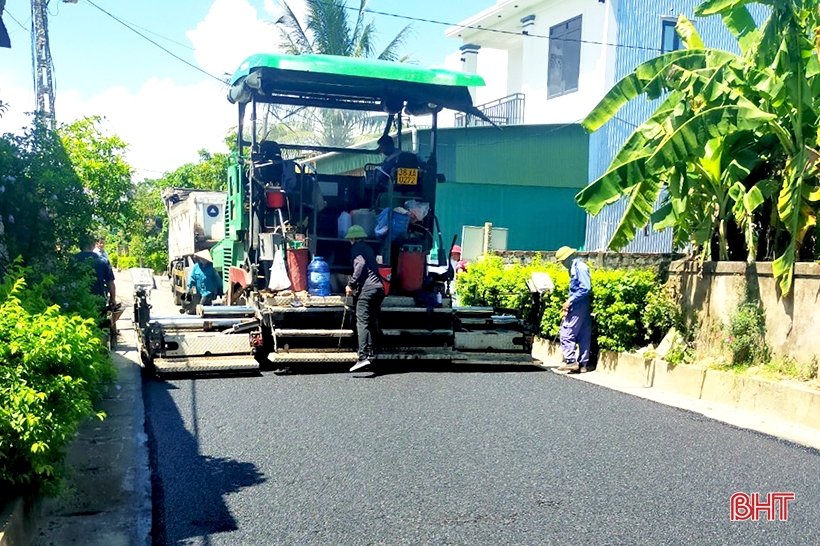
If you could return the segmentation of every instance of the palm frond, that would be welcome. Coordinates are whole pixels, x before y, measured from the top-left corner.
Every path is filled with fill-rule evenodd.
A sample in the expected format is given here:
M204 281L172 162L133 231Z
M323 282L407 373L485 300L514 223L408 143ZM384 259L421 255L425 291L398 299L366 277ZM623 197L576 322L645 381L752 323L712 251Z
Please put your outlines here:
M347 22L346 7L342 0L308 0L308 19L307 28L313 33L315 46L313 52L328 55L351 56L353 47L350 41L350 29Z
M412 24L408 24L397 34L378 56L378 58L382 60L395 61L400 59L399 49L413 33Z
M360 41L364 28L364 17L366 9L369 3L369 0L360 0L360 6L358 10L356 21L351 39L351 43L355 45L360 43Z
M313 47L310 39L305 29L298 20L290 7L285 0L281 0L281 4L285 12L273 25L279 29L283 39L281 46L287 53L294 54L307 54L313 52Z
M372 57L374 52L374 40L376 29L375 24L371 21L364 26L360 35L354 45L355 49L354 56L359 57Z
M622 79L608 92L582 122L582 126L589 132L593 132L606 124L625 104L645 93L649 99L655 99L671 89L668 79L672 67L694 70L698 68L714 67L732 61L738 60L738 56L728 52L712 49L689 50L685 49L664 54L639 65L633 72Z

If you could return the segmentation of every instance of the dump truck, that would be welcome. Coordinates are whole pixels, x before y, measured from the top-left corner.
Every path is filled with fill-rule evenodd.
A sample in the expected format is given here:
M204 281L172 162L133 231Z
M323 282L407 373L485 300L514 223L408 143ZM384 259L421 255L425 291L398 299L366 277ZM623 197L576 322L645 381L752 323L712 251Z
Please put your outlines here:
M171 279L171 289L175 304L180 305L185 295L188 279L193 266L193 254L203 250L209 250L224 239L224 217L226 198L226 191L211 191L182 188L168 188L161 194L168 218L168 269Z
M139 347L146 370L158 375L175 373L276 370L297 372L311 365L348 366L357 360L353 301L344 295L345 278L352 272L349 243L338 230L340 216L354 210L365 218L378 217L376 229L368 225L368 239L392 284L382 306L374 370L397 361L436 361L446 364L532 364L531 347L535 325L506 309L455 306L447 288L454 272L449 265L449 248L440 232L436 206L437 185L447 182L438 169L436 151L438 115L445 108L487 119L472 103L470 88L485 84L478 75L370 59L315 55L259 54L245 60L231 79L227 99L238 108L237 144L228 168L224 212L224 238L210 250L216 267L222 274L225 294L222 305L200 306L195 317L153 317L146 299L137 294L134 316ZM289 109L320 108L367 115L380 115L384 121L382 136L394 134L399 154L389 173L373 160L381 157L373 147L339 147L300 143L272 143L262 138L261 110L270 106ZM409 149L402 117L429 115L432 125L429 156L422 158ZM323 257L332 281L330 295L305 292L300 280L306 276L305 255ZM343 154L361 163L359 173L318 173L309 160L319 154ZM418 209L408 218L405 207Z

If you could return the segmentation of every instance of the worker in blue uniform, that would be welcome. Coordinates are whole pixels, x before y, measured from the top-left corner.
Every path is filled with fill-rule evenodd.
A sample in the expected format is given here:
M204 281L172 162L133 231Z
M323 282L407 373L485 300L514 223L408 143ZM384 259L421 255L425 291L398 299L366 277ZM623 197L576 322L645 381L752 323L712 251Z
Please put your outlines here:
M198 251L194 256L196 261L187 284L187 289L195 299L194 304L208 305L212 305L215 297L223 295L222 280L213 265L213 261L208 250ZM192 288L196 288L195 296L192 292Z
M592 296L591 277L589 267L578 255L575 249L565 246L556 251L555 260L562 264L570 273L569 297L562 307L563 320L560 329L560 344L564 363L556 369L563 371L586 373L589 361L592 332L592 317L591 310Z

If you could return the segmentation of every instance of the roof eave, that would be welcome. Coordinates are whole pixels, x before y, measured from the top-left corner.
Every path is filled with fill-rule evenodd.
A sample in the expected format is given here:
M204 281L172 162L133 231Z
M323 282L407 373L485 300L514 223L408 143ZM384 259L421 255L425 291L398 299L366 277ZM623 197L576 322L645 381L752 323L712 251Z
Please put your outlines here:
M501 11L502 5L496 4L469 18L460 22L456 25L449 27L445 32L445 36L451 38L458 38L459 33L463 34L468 31L475 32L480 32L482 29L475 30L468 27L476 27L480 25L484 26L488 22L492 22L493 15L497 20L497 14Z

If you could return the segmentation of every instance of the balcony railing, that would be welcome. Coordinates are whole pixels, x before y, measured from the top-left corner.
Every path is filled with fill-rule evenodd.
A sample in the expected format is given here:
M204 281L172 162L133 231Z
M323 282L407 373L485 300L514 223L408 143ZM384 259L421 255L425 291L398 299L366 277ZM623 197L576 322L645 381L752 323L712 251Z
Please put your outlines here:
M524 123L524 115L525 95L521 93L516 93L475 107L496 125L515 125ZM484 120L476 116L464 113L457 113L455 117L455 127L482 126L491 125Z

